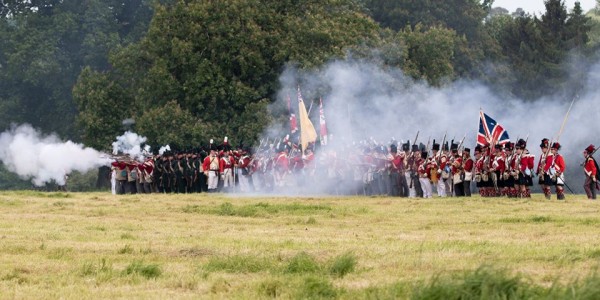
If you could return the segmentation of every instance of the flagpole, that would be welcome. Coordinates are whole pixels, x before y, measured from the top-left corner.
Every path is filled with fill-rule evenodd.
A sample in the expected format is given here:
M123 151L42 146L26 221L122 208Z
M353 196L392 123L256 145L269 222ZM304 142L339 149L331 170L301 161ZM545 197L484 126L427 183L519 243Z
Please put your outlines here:
M578 98L578 94L576 94L573 98L573 100L572 100L568 110L564 118L561 126L557 135L556 141L558 142L563 131L567 120L576 98Z

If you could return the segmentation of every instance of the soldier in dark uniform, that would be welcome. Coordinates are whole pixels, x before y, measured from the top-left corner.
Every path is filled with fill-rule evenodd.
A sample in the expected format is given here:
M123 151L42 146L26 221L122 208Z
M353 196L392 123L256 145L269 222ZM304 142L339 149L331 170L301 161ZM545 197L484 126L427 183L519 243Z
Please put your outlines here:
M194 154L192 150L188 150L186 153L184 161L185 162L184 167L184 174L186 189L185 187L185 192L188 193L193 193L193 181L194 173L193 162L195 154Z
M158 155L154 157L154 163L155 167L154 172L154 179L153 183L154 187L154 191L158 192L159 193L164 193L164 188L162 185L162 178L164 170L163 167L163 159L162 155Z
M174 160L173 153L171 152L167 152L166 161L164 161L163 166L165 171L163 177L163 184L166 193L172 193L174 190L174 167L173 169Z
M204 147L201 147L199 154L199 172L198 176L199 192L208 192L207 178L203 163L206 157L208 157L208 153Z
M191 162L192 172L191 176L192 178L191 190L195 193L199 193L202 191L199 178L202 168L202 162L200 158L199 149L195 149L193 153Z
M185 168L184 153L182 152L178 152L175 159L174 159L172 163L172 167L174 171L174 182L175 192L178 193L185 193L185 186L186 188L184 175L185 173Z

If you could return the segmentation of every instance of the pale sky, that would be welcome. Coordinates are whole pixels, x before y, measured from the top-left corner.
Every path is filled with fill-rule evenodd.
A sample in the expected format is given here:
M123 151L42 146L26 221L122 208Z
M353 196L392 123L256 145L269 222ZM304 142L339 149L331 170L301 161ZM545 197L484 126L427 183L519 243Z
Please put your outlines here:
M514 12L517 8L521 7L527 12L531 14L542 15L545 11L544 0L495 0L492 7L503 7L507 9L510 13ZM581 0L579 1L584 12L586 12L595 7L596 3L596 0ZM574 6L575 0L565 0L566 7L568 12L570 12Z

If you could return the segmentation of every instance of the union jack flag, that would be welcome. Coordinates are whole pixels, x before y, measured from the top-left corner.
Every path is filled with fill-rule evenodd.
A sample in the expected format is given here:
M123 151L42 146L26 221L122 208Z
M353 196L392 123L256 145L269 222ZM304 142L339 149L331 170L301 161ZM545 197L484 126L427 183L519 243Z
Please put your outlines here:
M480 111L480 117L479 130L477 140L477 144L481 146L489 146L494 147L497 143L502 145L510 141L509 135L507 131L499 124L497 122L482 111Z

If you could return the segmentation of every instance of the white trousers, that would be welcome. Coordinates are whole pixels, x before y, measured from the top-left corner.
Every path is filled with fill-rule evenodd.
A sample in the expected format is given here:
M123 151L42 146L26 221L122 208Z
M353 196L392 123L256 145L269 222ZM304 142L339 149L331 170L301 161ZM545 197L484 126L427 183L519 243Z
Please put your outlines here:
M226 168L228 169L224 169L224 171L222 174L224 182L223 188L224 187L232 187L234 186L234 182L233 173L231 168Z
M432 198L432 186L430 181L429 178L419 178L419 182L420 182L423 193L423 198Z
M409 187L409 198L416 198L416 190L413 183L412 187L411 184L411 179L410 172L405 172L405 176L404 174L407 183Z
M439 178L437 184L437 192L439 197L446 197L447 195L446 190L446 186L445 181L441 178Z
M211 190L217 189L218 183L218 179L217 172L215 171L209 171L208 174L208 178L207 182L208 186L208 189Z
M111 174L111 191L113 195L116 195L116 172L114 169Z

